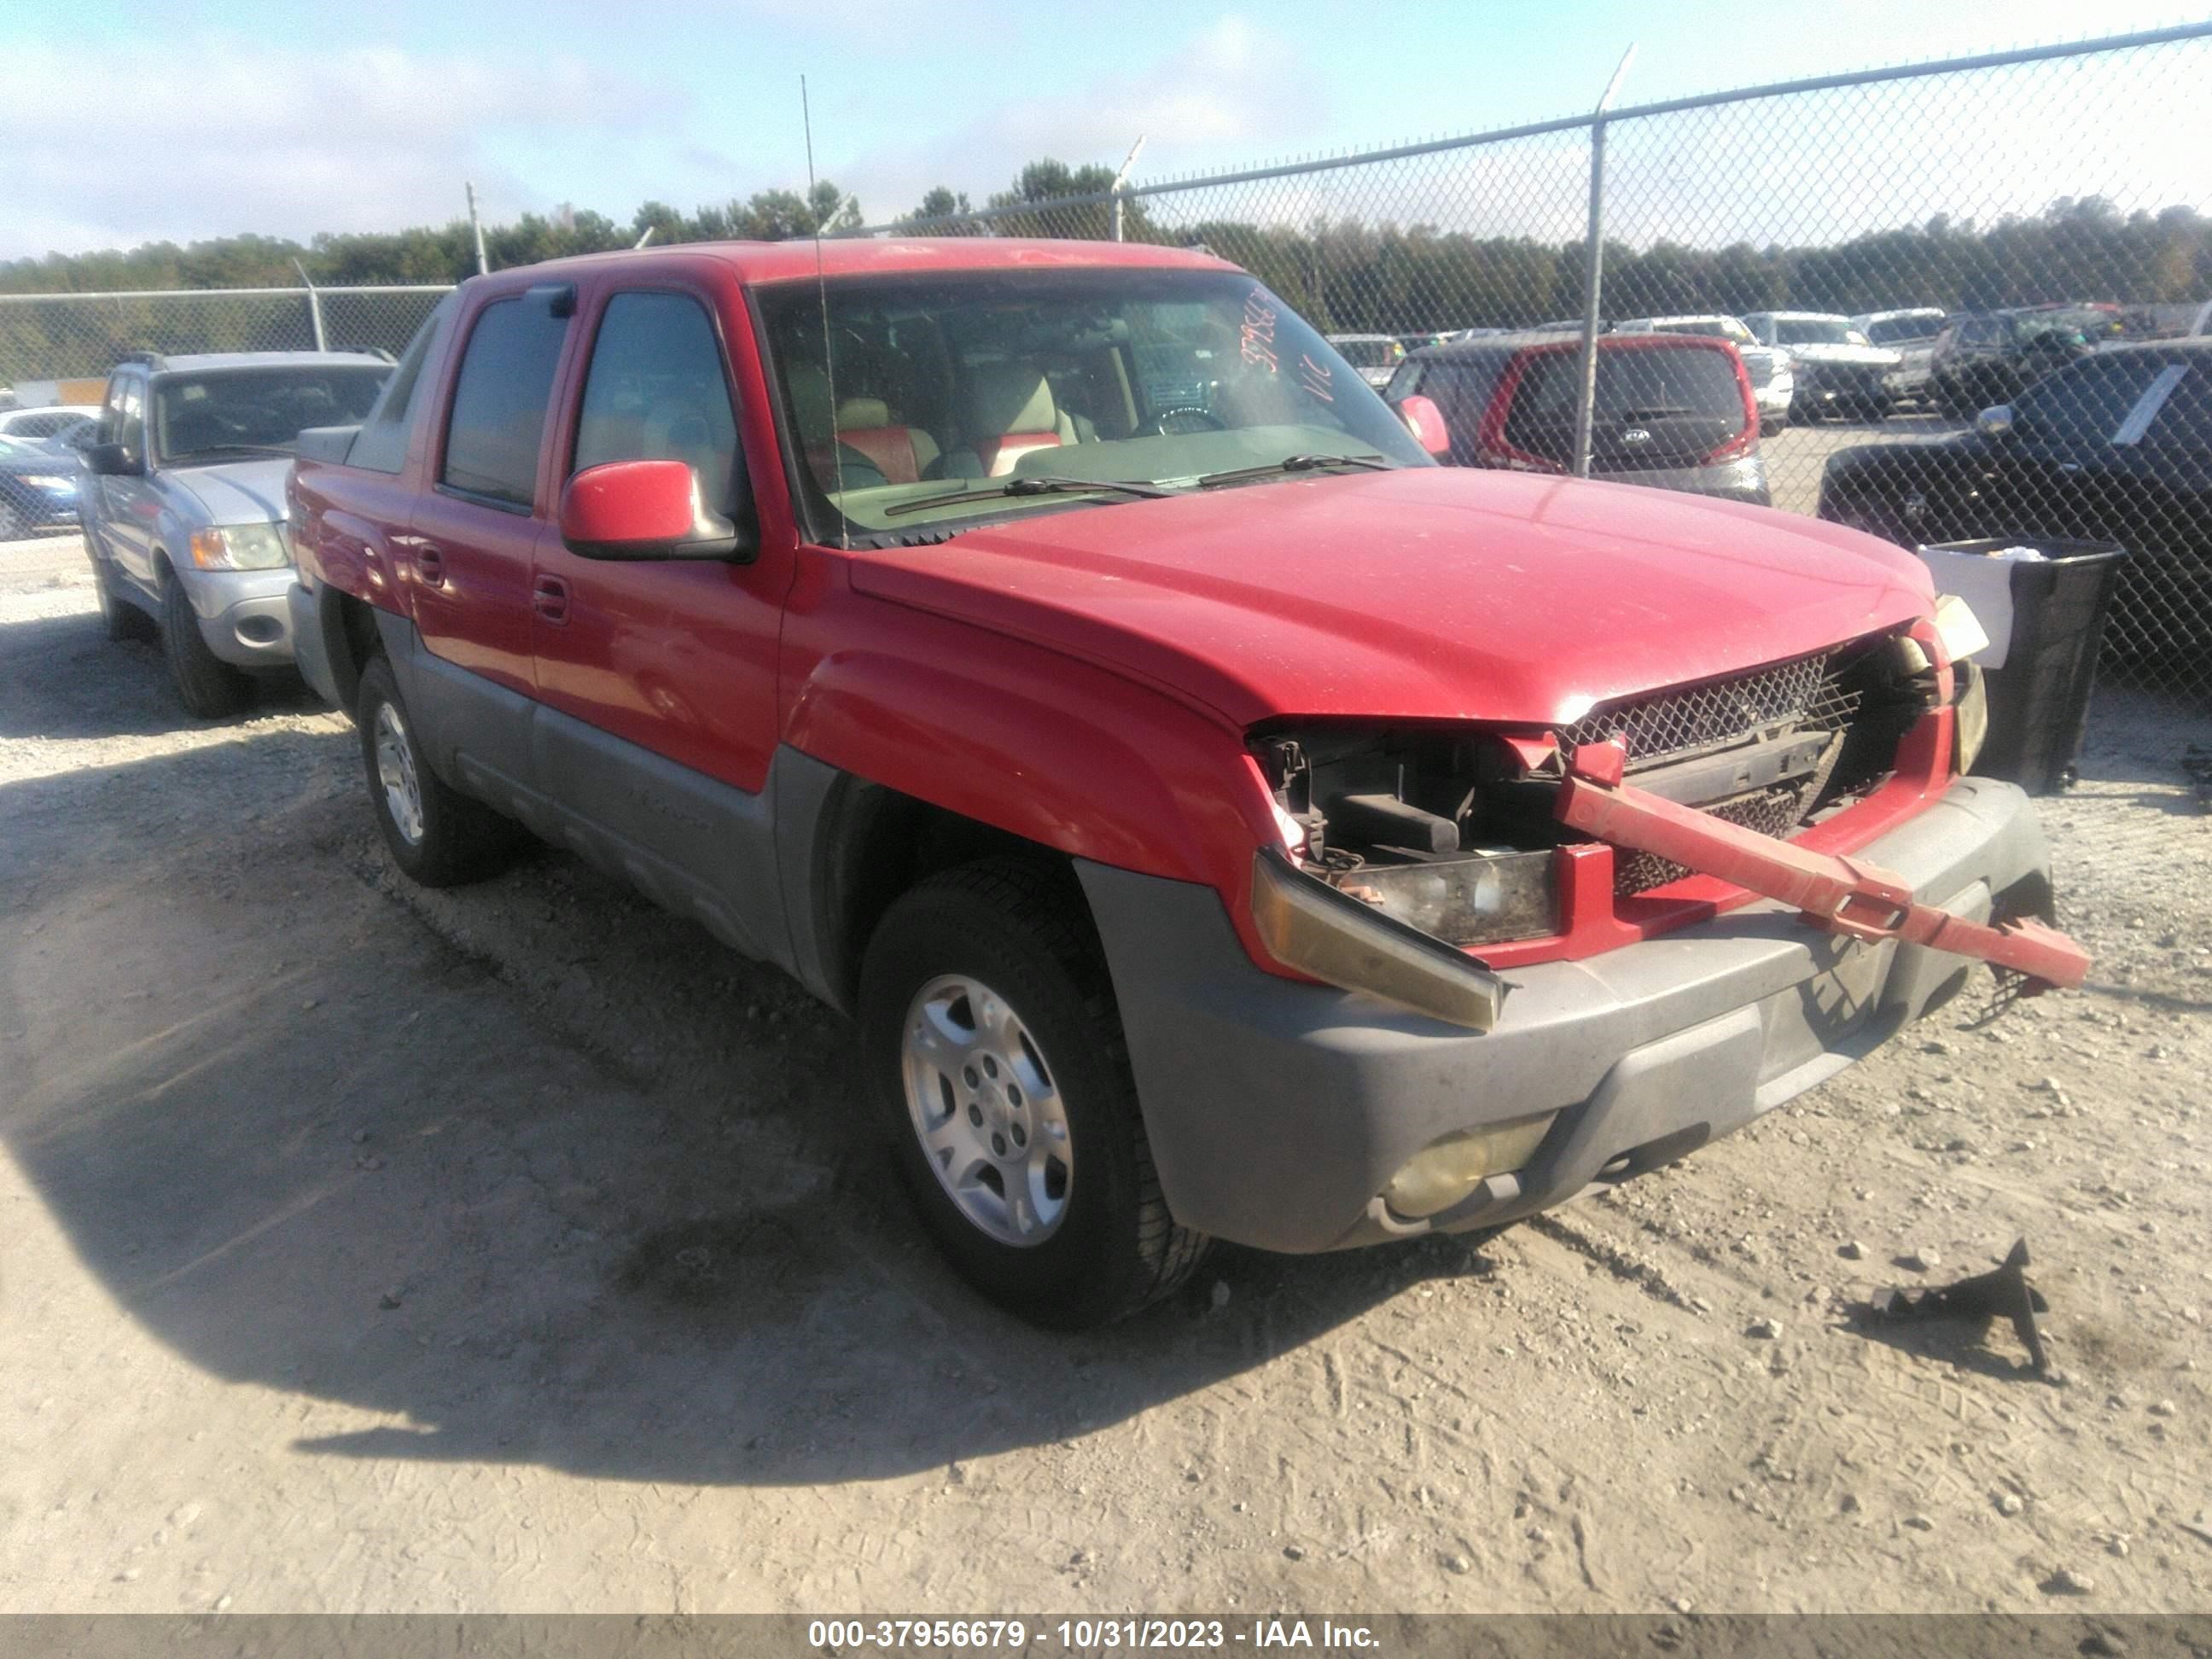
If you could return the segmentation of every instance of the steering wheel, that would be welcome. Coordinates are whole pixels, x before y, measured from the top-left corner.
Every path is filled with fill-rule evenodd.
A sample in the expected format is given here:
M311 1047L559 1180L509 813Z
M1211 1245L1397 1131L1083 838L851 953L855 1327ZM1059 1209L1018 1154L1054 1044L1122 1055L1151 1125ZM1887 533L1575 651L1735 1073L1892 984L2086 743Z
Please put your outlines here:
M1182 435L1209 430L1224 431L1229 429L1227 422L1210 410L1200 405L1178 405L1162 410L1141 428L1139 435Z

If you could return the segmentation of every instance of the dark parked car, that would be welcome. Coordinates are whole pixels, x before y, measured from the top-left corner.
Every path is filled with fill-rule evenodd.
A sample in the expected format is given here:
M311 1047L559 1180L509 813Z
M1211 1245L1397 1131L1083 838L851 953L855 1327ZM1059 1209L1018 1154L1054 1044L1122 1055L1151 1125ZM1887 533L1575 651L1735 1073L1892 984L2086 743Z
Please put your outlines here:
M1818 514L1906 544L1990 538L2062 538L2113 541L2130 551L2106 639L2110 660L2136 661L2203 653L2212 635L2212 338L2118 346L2084 356L2027 389L2015 403L1984 410L1975 429L1932 442L1880 444L1842 451L1826 464Z
M1764 463L1758 452L1759 415L1742 360L1727 339L1701 335L1610 333L1599 337L1592 476L1767 505L1770 498ZM1436 402L1450 431L1450 465L1563 473L1571 471L1580 341L1541 331L1449 343L1413 354L1392 378L1387 395L1393 402L1418 392Z
M20 539L39 528L76 524L78 516L80 465L72 455L50 448L46 441L0 437L0 543Z
M1955 315L1936 342L1929 360L1929 390L1939 407L1948 413L1962 416L2013 398L2045 375L2089 353L2109 331L2110 319L2083 307L2049 307Z

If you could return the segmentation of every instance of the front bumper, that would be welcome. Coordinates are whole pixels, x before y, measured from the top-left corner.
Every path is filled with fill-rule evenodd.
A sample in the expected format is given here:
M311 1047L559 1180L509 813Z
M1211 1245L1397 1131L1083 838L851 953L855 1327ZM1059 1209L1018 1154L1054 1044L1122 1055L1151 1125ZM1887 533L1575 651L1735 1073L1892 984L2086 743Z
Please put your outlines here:
M205 643L219 659L240 667L283 667L294 663L292 619L286 597L295 579L292 568L237 572L194 569L179 571Z
M1886 380L1891 371L1875 365L1798 362L1794 374L1795 388L1793 402L1802 414L1808 406L1850 410L1869 410L1886 406L1893 398Z
M1105 945L1151 1147L1170 1211L1184 1226L1261 1249L1306 1252L1497 1224L1562 1203L1592 1186L1645 1172L1733 1130L1838 1072L1964 985L1980 965L1915 945L1850 941L1810 928L1785 908L1765 902L1601 956L1510 970L1512 990L1495 1030L1474 1033L1327 987L1284 980L1252 964L1212 890L1085 863L1079 869ZM1901 875L1922 900L1979 921L2016 882L2047 876L2048 852L2027 799L2014 785L1972 778L1856 855ZM1532 1162L1514 1174L1492 1176L1455 1207L1420 1222L1394 1216L1378 1196L1406 1160L1446 1135L1550 1110L1560 1114Z

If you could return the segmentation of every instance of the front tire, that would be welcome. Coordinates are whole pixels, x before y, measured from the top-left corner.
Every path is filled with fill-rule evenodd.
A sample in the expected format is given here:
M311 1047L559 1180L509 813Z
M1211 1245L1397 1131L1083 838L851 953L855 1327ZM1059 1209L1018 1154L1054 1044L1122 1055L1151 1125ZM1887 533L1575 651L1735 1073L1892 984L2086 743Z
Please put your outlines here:
M1111 988L1079 894L1066 874L1017 860L994 859L931 877L893 903L868 945L861 975L859 1036L866 1079L905 1183L926 1226L958 1273L985 1296L1031 1322L1058 1328L1082 1328L1117 1320L1170 1293L1197 1265L1208 1241L1172 1220L1151 1158Z
M111 642L149 641L157 639L160 632L152 617L135 605L117 597L114 592L114 574L107 562L94 553L92 557L97 605L106 639Z
M189 714L204 720L222 719L240 713L252 701L252 682L244 672L216 657L199 632L197 615L179 579L171 572L163 585L161 633L165 656L180 702Z
M446 887L483 879L507 866L520 839L519 827L493 810L447 786L429 768L387 659L380 654L373 659L362 675L356 714L374 814L386 847L403 873L422 886Z

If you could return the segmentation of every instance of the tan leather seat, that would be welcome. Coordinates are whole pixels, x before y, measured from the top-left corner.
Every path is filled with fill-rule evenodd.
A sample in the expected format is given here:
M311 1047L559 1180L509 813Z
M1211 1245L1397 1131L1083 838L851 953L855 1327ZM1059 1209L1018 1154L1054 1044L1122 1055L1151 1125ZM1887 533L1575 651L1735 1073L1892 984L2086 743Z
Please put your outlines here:
M916 483L940 453L937 441L925 430L894 422L889 404L878 398L860 396L843 398L838 405L836 422L839 441L866 455L890 483Z
M1088 422L1060 409L1046 376L1030 362L1010 362L977 365L970 369L963 425L972 458L957 453L947 458L943 471L948 475L1001 477L1010 474L1024 456L1037 450L1093 441L1095 434Z

